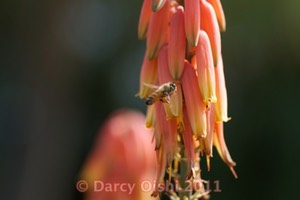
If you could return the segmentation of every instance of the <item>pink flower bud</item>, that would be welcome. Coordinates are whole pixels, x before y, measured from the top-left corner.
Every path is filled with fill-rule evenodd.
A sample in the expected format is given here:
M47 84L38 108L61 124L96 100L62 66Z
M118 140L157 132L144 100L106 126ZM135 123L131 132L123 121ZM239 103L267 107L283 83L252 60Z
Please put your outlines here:
M138 38L141 39L145 39L147 34L147 31L151 14L152 13L151 8L151 0L144 0L141 11L139 20L138 29Z
M150 21L147 34L147 56L150 60L157 56L157 54L161 47L166 41L168 36L168 31L169 33L168 27L170 15L170 10L171 8L169 3L167 2L160 10L156 12L152 12L150 19Z

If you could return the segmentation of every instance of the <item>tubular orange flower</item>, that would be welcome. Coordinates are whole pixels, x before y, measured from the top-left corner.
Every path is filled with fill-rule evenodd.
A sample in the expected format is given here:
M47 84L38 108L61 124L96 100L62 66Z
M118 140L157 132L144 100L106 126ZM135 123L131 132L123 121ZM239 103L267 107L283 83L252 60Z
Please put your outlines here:
M146 98L151 93L151 89L144 84L156 84L157 82L157 59L148 60L147 55L145 55L141 71L140 76L140 87L139 92L138 94L140 98Z
M207 0L213 7L216 13L217 18L219 26L221 32L225 32L226 30L226 21L222 5L220 0Z
M223 122L217 122L215 126L216 127L215 131L216 135L216 137L214 137L214 144L216 147L220 156L224 162L228 165L234 176L236 178L238 177L233 167L237 164L232 160L232 159L226 145L224 137Z
M185 9L185 29L186 35L188 42L191 46L196 46L198 42L200 27L200 7L199 0L186 0L184 1Z
M209 39L206 33L207 32L205 32L201 30L200 32L199 41L196 50L197 69L198 75L198 81L199 87L201 91L202 97L207 106L209 102L215 102L217 101L216 97L215 84L215 75L213 61Z
M200 0L201 16L201 29L203 29L207 34L210 40L212 51L214 63L214 66L216 66L218 62L218 60L221 55L221 40L220 31L215 11L210 3L206 2L206 0Z
M160 48L166 41L168 34L168 26L170 14L170 5L169 3L165 3L165 4L159 11L155 12L153 12L150 18L150 21L148 29L147 40L147 55L150 60L154 58L157 54Z
M226 122L232 118L230 118L228 117L227 110L228 105L227 100L227 92L225 83L225 79L223 67L223 63L222 56L219 61L218 65L215 69L216 81L216 92L218 101L216 103L215 110L216 116L216 120L218 121L222 121Z
M178 6L176 11L171 18L170 27L169 51L169 66L171 74L173 78L173 79L178 80L180 77L182 73L184 65L185 54L186 44L185 30L184 23L184 11L182 6Z
M144 0L141 11L139 20L138 31L138 38L141 39L145 39L146 37L148 27L151 14L151 0Z
M205 109L205 105L201 96L200 91L197 80L196 73L192 65L186 61L185 62L185 66L181 81L182 81L183 93L184 93L185 101L187 112L192 129L193 132L198 139L206 137L206 122Z
M183 118L184 120L185 128L183 132L182 131L183 142L185 146L185 151L187 156L188 162L188 172L192 172L193 168L194 168L194 164L195 160L194 161L195 155L195 150L194 152L195 147L193 139L193 134L188 116L186 109L185 108L183 112L184 114Z

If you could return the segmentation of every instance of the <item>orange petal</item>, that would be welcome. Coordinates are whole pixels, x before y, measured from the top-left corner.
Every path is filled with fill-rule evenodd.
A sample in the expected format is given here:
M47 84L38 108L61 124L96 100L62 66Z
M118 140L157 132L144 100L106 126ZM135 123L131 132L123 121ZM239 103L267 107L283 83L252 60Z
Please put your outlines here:
M157 84L157 59L148 60L147 55L145 55L141 71L140 76L140 82L139 97L142 98L147 98L153 91L148 87L144 84Z
M175 153L177 150L177 120L175 119L169 119L171 120L167 120L168 127L168 131L166 135L166 137L164 137L164 141L167 145L167 162L168 166L171 166L174 158Z
M218 101L217 101L215 105L216 121L222 121L226 122L232 118L229 118L228 115L228 109L227 96L227 92L226 88L224 72L223 67L223 63L222 56L221 56L218 63L217 67L215 67L216 88L216 93Z
M206 137L206 122L205 109L205 105L201 96L200 91L197 80L196 73L192 65L186 61L185 60L185 65L181 80L182 84L183 94L184 92L185 103L187 110L187 112L189 119L193 132L198 139L205 137Z
M166 122L166 117L165 112L162 106L162 103L160 102L158 102L154 104L155 114L155 119L156 119L154 131L154 137L156 144L156 150L161 148L161 147L163 144L163 134L167 132L168 130L167 126L165 120Z
M163 180L164 175L167 164L168 146L169 143L166 143L166 140L169 139L169 131L165 113L164 109L161 102L157 102L154 106L155 106L155 112L157 121L156 122L155 127L155 131L159 137L160 141L161 140L160 144L157 149L156 147L157 155L157 160L158 164L157 177L156 184L161 183ZM156 190L158 189L156 185ZM155 194L156 193L152 194L155 195Z
M200 31L199 41L196 50L197 71L198 73L198 81L199 87L201 91L202 97L207 106L209 102L216 102L216 101L215 78L214 66L213 61L211 48L210 43L208 36L205 31Z
M182 134L185 150L187 156L188 162L188 172L191 172L195 162L194 160L195 158L195 148L193 138L193 134L188 116L186 109L185 108L183 112L184 114L183 118L184 122L185 128Z
M145 39L147 34L147 31L151 14L152 13L151 8L151 0L144 0L141 10L139 21L138 30L138 38L141 39Z
M160 50L158 56L158 63L157 61L158 69L158 84L161 85L168 82L173 81L173 79L170 73L168 59L168 45L164 45Z
M221 32L225 32L226 30L226 21L222 5L220 0L207 0L213 7L216 13L217 18L219 26Z
M173 78L173 79L177 80L179 79L181 75L183 70L184 64L186 45L185 29L184 22L184 11L182 6L178 6L177 11L172 15L170 24L170 28L169 49L169 66L171 74Z
M157 157L157 172L154 192L150 195L153 197L157 197L159 194L160 189L158 185L163 183L163 179L165 174L167 163L166 154L164 148L165 148L162 144L162 146L163 147L156 151Z
M168 37L168 26L170 15L170 10L171 8L169 3L165 3L165 5L158 11L151 14L147 35L147 56L150 60L157 56L157 54L161 46L166 42L166 38Z
M203 29L207 34L210 40L212 51L214 63L214 66L216 66L218 62L218 58L220 57L221 53L221 41L220 30L218 24L217 18L214 10L211 4L207 2L205 1L207 0L200 0L201 16L201 29Z
M164 5L166 1L167 0L152 0L152 10L155 12L161 9Z
M238 177L236 173L233 168L236 164L232 159L228 150L226 143L225 143L223 126L223 122L217 122L215 126L216 128L215 132L216 136L214 138L214 145L215 145L220 156L224 162L228 165L234 176L236 178Z
M186 0L184 1L185 9L185 29L186 35L188 42L191 46L196 46L198 42L200 27L200 7L199 0Z

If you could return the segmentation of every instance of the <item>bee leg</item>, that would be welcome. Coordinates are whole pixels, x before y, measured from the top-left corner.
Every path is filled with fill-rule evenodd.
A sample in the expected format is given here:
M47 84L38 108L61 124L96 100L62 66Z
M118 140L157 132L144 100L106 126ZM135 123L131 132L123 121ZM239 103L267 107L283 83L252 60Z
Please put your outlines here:
M164 96L159 100L164 103L169 103L170 101L170 100L169 96Z
M169 105L170 101L170 96L168 96L170 95L166 96L166 103L168 103Z

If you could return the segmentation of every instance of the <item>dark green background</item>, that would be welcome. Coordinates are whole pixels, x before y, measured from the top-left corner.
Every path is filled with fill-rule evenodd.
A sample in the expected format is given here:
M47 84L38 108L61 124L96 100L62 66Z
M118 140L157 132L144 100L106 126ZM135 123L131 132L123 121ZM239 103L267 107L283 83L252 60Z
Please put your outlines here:
M92 146L95 134L105 118L115 109L125 107L144 110L145 106L142 101L134 97L138 89L139 72L145 48L145 42L137 40L137 25L141 1L127 0L43 0L11 1L3 0L0 7L0 193L0 199L10 200L21 199L65 200L70 199L81 199L81 194L76 191L75 186L78 172ZM212 169L210 173L205 173L204 177L212 182L219 179L222 192L212 193L213 199L299 199L300 161L299 149L300 145L300 94L299 90L300 80L300 1L292 0L238 1L222 0L227 20L227 31L222 34L222 45L229 102L229 114L233 119L225 125L225 135L232 157L237 163L236 170L240 179L235 180L226 165L222 163L216 152L212 162Z

